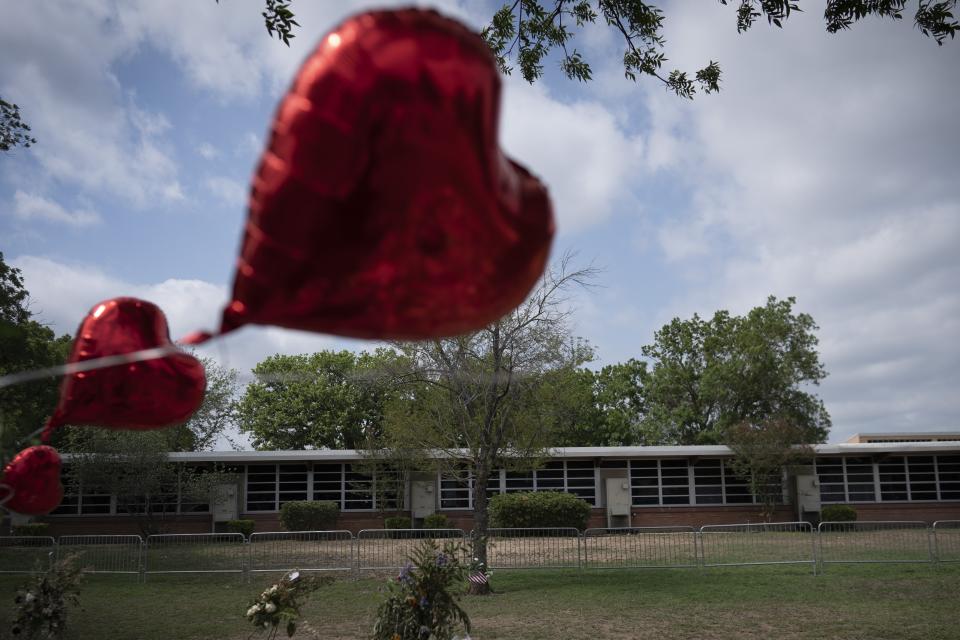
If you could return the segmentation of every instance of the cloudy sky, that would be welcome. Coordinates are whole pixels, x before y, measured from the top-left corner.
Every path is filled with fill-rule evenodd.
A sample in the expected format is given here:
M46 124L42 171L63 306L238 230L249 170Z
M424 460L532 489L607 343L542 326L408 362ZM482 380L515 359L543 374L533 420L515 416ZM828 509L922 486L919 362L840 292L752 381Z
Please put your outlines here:
M577 331L598 347L598 366L636 356L665 321L723 308L741 314L772 296L797 298L797 308L818 321L822 360L830 374L818 390L834 419L832 442L859 432L957 430L960 418L960 42L938 47L909 24L870 20L834 37L824 32L821 3L807 3L780 31L759 23L748 34L736 34L734 9L714 3L665 2L667 57L690 71L718 59L724 72L722 93L684 102L650 80L634 84L622 78L620 41L604 27L587 28L576 44L596 70L591 84L567 82L552 63L536 86L507 78L501 144L549 184L560 222L555 253L569 249L604 268L598 288L578 299ZM95 301L128 294L155 301L167 313L174 336L216 326L232 275L249 182L275 105L300 63L324 33L365 3L293 3L301 27L290 49L267 36L261 20L262 1L210 0L40 3L1 0L0 10L0 96L19 103L40 144L0 156L0 251L24 273L35 313L60 332L71 332ZM244 373L265 355L373 345L277 329L244 329L204 351ZM496 6L446 1L439 8L479 28Z

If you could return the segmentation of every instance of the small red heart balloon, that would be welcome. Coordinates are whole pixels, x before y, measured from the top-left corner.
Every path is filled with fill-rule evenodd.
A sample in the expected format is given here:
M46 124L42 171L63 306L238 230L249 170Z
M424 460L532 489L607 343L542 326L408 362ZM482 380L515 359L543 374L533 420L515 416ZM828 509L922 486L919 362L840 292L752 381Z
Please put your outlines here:
M545 188L533 175L503 155L497 144L500 78L486 42L467 28L430 10L407 9L366 13L350 19L326 36L305 62L276 113L270 141L255 175L231 304L225 309L221 333L250 322L373 339L425 339L477 330L520 304L544 270L554 230L552 208Z
M7 465L0 480L0 486L8 492L0 497L0 501L7 510L26 515L41 515L49 513L59 505L63 496L63 487L60 480L61 472L61 459L57 451L51 447L43 445L29 447L16 455Z
M206 381L202 364L189 354L178 351L163 357L122 364L68 375L62 383L59 403L47 426L44 438L55 428L64 424L88 425L137 430L161 428L182 423L196 411L204 397ZM68 362L73 363L109 356L127 354L151 348L164 347L173 349L165 316L155 304L135 298L123 297L105 301L95 306L82 322L77 332Z

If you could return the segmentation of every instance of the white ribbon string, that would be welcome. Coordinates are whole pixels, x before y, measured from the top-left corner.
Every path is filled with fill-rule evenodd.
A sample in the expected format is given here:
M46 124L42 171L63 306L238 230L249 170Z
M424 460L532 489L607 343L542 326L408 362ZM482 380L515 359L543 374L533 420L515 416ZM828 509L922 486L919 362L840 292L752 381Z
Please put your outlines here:
M175 345L161 346L128 353L107 356L41 369L10 374L0 377L0 389L13 385L45 378L69 375L114 366L161 358L183 351Z

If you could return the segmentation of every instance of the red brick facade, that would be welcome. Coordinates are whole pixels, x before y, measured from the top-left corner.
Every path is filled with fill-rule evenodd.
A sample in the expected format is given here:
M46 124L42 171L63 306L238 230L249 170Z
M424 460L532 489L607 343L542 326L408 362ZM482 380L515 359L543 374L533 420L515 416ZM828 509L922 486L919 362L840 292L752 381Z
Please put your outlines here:
M712 507L683 506L670 507L633 508L631 527L692 526L762 522L763 518L756 506L734 506ZM923 521L930 524L938 520L960 520L960 502L942 502L933 504L854 504L860 521ZM84 516L80 517L48 517L41 520L51 523L50 532L53 536L80 534L141 534L137 518L112 516ZM165 531L171 533L208 533L213 530L212 515L190 515L160 521ZM378 529L384 527L384 515L377 512L343 512L338 519L337 528L349 530L355 533L363 529ZM242 514L243 518L255 520L257 532L283 531L277 512L262 514ZM446 511L451 527L469 531L473 524L472 514L467 511ZM594 508L587 525L592 528L606 527L606 516L604 508ZM790 506L780 506L775 514L774 521L794 521L795 516Z

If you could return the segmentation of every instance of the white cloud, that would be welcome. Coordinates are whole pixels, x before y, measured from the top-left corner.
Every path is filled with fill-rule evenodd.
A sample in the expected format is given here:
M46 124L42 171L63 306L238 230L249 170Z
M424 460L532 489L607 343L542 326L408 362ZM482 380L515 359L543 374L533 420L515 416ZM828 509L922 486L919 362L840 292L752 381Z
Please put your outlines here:
M520 81L507 81L505 91L501 141L506 151L544 181L549 187L561 230L574 230L599 223L610 217L617 208L618 201L629 196L630 177L639 167L643 152L643 143L639 136L628 135L613 113L601 103L594 101L579 101L565 103L553 98L543 85L530 86Z
M162 114L139 107L135 96L123 92L111 67L137 45L134 36L118 27L107 5L94 2L64 6L16 4L8 7L0 27L0 55L5 63L0 69L0 92L17 98L39 141L28 156L42 168L36 180L51 180L77 188L87 194L118 196L136 206L183 198L176 164L165 140L171 125Z
M247 186L234 179L220 176L217 176L207 179L206 184L207 188L213 195L227 204L233 206L241 207L246 203L248 189Z
M207 160L211 160L217 158L220 154L216 147L209 143L205 142L197 146L196 151L201 157Z
M101 222L100 216L94 211L83 209L69 211L59 204L53 201L38 195L29 194L17 189L14 195L13 214L22 220L41 220L49 222L57 222L76 227L90 226Z
M799 309L811 313L820 326L821 356L830 375L819 390L833 416L835 441L858 431L950 428L960 415L960 371L960 290L960 257L955 248L960 231L960 137L953 112L960 98L960 70L952 54L903 24L869 20L833 37L823 32L822 17L813 13L795 14L781 31L759 23L743 37L716 24L733 24L735 16L723 6L672 5L667 35L672 61L682 68L696 68L709 59L719 59L724 70L723 88L719 96L701 96L689 104L650 88L647 105L652 115L651 147L663 148L647 156L648 167L668 172L663 177L692 186L690 204L663 220L658 235L663 252L679 270L698 268L694 287L681 292L663 318L724 308L740 313L763 302L767 295L797 296Z
M30 294L31 309L40 321L51 326L56 332L73 334L86 313L101 301L122 296L131 296L150 301L159 306L167 318L172 338L176 340L196 330L213 330L218 327L222 310L228 298L227 287L196 279L170 279L153 283L132 283L91 265L70 264L39 256L19 256L9 262L22 270L26 287ZM198 347L198 352L211 357L225 366L239 369L242 380L249 381L249 370L267 356L277 353L298 354L327 349L373 349L377 344L279 328L249 326Z

